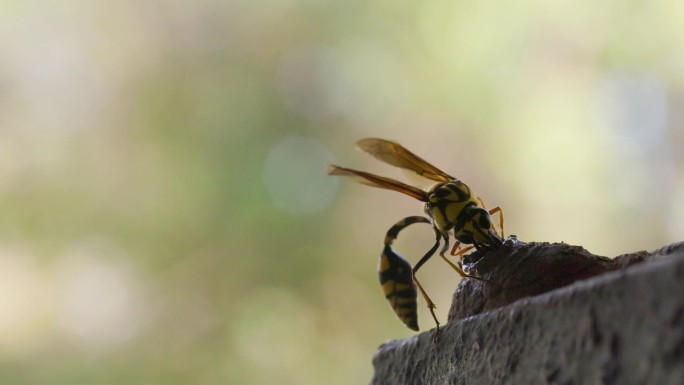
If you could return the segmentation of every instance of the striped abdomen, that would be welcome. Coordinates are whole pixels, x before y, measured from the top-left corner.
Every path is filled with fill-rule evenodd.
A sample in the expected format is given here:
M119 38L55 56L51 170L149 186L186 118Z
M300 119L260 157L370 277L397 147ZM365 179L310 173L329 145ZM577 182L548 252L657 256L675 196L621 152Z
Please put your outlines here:
M417 292L412 275L412 268L409 262L394 251L391 247L392 242L396 239L400 231L408 226L417 223L431 223L429 219L419 216L413 216L402 219L389 229L385 238L383 251L380 257L378 269L380 282L385 296L393 310L396 314L406 326L415 331L419 330L417 319Z

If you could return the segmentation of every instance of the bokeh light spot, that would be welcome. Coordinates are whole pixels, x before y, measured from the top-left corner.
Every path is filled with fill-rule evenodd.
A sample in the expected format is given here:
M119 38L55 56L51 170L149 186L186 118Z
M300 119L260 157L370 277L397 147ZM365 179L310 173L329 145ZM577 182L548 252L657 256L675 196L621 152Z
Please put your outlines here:
M662 145L663 136L668 125L669 115L669 101L661 80L651 74L637 74L611 73L598 84L594 93L594 113L600 127L604 129L605 140L615 146L622 149L630 154L640 155L639 152L648 151Z
M99 349L117 346L133 337L139 328L142 318L139 288L130 265L114 250L98 245L80 245L61 258L55 266L57 305L56 311L57 325L66 336L77 345L85 348Z

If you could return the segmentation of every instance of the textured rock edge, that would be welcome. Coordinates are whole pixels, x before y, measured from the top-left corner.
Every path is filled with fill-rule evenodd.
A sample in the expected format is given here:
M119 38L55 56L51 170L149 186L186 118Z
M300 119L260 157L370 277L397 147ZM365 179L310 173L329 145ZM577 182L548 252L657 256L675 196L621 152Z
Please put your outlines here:
M372 384L580 384L588 383L613 384L684 384L684 252L679 248L671 254L621 270L604 274L534 297L522 299L510 305L445 325L439 344L432 343L433 332L429 331L404 340L391 341L381 346L373 359L375 370Z

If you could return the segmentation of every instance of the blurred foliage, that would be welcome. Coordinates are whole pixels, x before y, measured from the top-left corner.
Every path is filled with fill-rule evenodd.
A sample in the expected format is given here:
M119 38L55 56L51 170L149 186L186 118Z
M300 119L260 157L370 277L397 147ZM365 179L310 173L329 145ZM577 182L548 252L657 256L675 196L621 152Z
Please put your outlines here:
M16 384L210 384L227 383L336 384L365 383L371 378L371 355L382 341L411 335L390 311L378 287L375 265L386 229L401 217L421 213L420 204L397 194L362 187L324 175L325 165L332 161L394 177L404 176L353 151L354 140L371 135L395 139L443 169L463 179L489 203L504 207L507 230L527 241L566 241L609 256L681 240L684 224L683 116L684 6L675 2L452 2L433 0L418 3L281 1L59 2L3 3L0 27L0 352L0 382ZM444 321L457 276L442 263L433 260L420 271ZM428 227L404 232L395 246L414 262L432 242ZM430 315L420 314L423 329L431 327Z

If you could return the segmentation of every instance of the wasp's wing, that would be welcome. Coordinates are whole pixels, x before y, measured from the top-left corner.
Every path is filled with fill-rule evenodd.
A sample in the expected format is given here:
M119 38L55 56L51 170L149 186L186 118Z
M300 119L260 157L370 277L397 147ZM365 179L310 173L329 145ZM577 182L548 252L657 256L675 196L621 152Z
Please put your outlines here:
M327 171L329 175L342 176L348 176L360 183L374 187L397 191L410 196L418 200L425 202L428 198L428 193L422 190L395 180L393 179L379 176L365 172L333 165L329 165Z
M413 153L398 143L392 141L376 138L366 138L357 142L357 147L384 162L394 166L412 171L423 177L440 182L448 182L456 179L447 174Z

